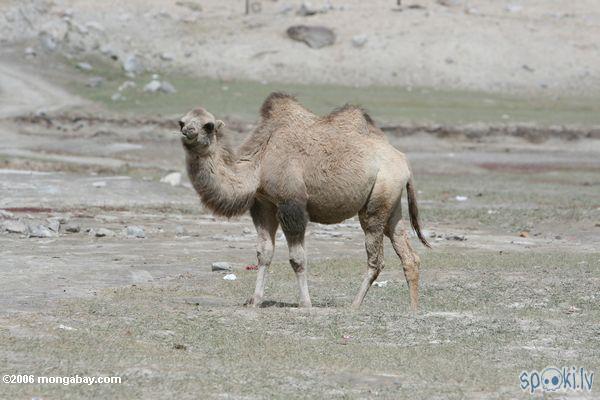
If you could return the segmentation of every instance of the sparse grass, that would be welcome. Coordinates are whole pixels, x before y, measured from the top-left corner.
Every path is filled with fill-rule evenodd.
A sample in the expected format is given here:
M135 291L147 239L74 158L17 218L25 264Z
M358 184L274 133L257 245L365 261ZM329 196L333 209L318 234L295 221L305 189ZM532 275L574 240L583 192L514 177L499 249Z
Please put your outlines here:
M542 125L600 125L600 103L597 99L565 97L555 98L548 96L517 96L453 90L439 90L419 88L377 87L358 87L327 85L305 85L270 82L265 83L246 81L221 81L213 79L193 77L183 73L173 71L162 74L162 78L172 83L178 90L177 94L143 93L143 86L149 82L152 74L148 72L134 78L138 87L123 91L125 101L112 101L111 97L122 83L127 80L120 68L120 63L95 58L90 60L94 66L94 70L89 72L73 71L66 76L55 73L54 80L61 82L75 93L103 104L112 111L148 115L177 115L193 107L202 105L217 115L233 116L247 120L254 120L265 97L272 91L284 91L297 95L306 106L318 113L324 114L346 103L360 104L367 108L380 123L396 123L400 122L458 124L478 122L487 123L524 122ZM89 88L85 86L86 77L100 75L108 80L101 88ZM62 60L74 70L75 60Z
M2 387L6 399L39 396L46 398L355 398L495 398L522 397L517 376L524 369L542 369L548 365L580 365L594 371L600 358L598 343L600 311L597 296L600 290L600 254L430 251L423 253L421 311L415 315L409 312L406 286L396 260L389 260L381 279L391 281L386 288L372 288L361 311L355 312L348 308L365 268L362 260L327 261L311 265L310 284L315 307L310 312L292 307L245 308L240 305L252 291L255 272L237 271L238 281L226 282L219 273L184 276L157 286L139 286L103 291L91 299L65 301L45 315L16 315L8 320L0 331L6 373L32 373L38 375L121 375L123 384L107 386L13 385ZM289 265L274 265L266 298L275 304L296 302L296 284ZM73 331L56 329L60 323L78 329Z

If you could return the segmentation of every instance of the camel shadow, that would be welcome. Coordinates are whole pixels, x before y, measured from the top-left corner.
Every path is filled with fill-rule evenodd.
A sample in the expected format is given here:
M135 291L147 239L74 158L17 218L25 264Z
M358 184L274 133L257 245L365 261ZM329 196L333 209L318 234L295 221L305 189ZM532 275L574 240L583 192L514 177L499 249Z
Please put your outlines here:
M299 303L294 303L284 302L272 300L265 300L260 304L259 308L269 308L273 307L278 308L299 308ZM329 308L335 306L330 303L313 303L312 306L314 308Z

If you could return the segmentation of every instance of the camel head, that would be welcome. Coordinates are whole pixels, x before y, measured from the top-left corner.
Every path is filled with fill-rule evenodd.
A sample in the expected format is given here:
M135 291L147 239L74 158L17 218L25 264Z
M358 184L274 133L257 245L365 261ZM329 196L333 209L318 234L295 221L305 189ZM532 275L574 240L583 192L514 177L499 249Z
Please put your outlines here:
M214 116L203 108L199 107L190 111L179 120L180 131L182 135L182 141L187 145L197 145L209 151L217 143L217 139L220 134L221 129L224 127L224 122L220 120L216 120Z

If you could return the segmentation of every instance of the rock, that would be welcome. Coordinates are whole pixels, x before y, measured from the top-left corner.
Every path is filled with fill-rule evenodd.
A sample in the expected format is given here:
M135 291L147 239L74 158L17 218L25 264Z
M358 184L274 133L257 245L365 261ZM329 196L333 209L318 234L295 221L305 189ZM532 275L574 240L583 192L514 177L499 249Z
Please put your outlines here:
M145 238L145 232L143 228L138 226L128 226L126 230L127 237L136 238Z
M168 94L175 93L176 91L175 87L170 83L166 81L162 81L159 89L161 92L168 93Z
M56 233L58 233L60 228L61 223L61 219L58 217L51 217L53 218L48 218L46 221L50 230Z
M467 201L468 199L468 197L466 196L457 195L456 197L455 195L455 200L461 202Z
M164 52L160 54L160 59L166 61L173 61L175 58L173 54L172 53Z
M58 329L69 331L74 331L78 329L72 327L61 324L58 327Z
M107 184L106 181L97 181L92 183L92 186L96 188L101 188L106 187Z
M41 33L39 39L40 37L40 43L42 47L46 50L50 52L53 52L58 46L58 44L56 40L50 35L46 33Z
M445 237L447 241L448 240L461 241L465 241L468 239L464 236L454 235L448 235Z
M24 51L25 56L28 57L35 57L37 54L33 48L31 47L27 47Z
M87 29L95 30L99 32L104 32L105 30L104 26L98 22L96 21L89 21L85 23L85 27L89 28Z
M94 235L97 237L114 237L115 235L115 233L111 230L105 228L101 228L94 232Z
M180 225L177 225L175 229L175 232L176 236L183 236L187 234L187 233L184 227Z
M0 230L10 233L24 234L28 232L28 228L22 221L18 220L7 220L3 222L1 226L3 228Z
M211 266L211 270L214 272L228 271L232 271L233 270L232 265L226 262L213 262Z
M183 175L179 172L173 172L160 179L160 182L169 184L172 186L177 186L181 184L182 176Z
M157 80L152 80L152 81L145 85L143 89L146 92L156 92L160 89L161 85L161 82Z
M522 10L522 6L521 5L513 4L509 4L505 6L505 11L512 13L516 13L521 11Z
M124 71L130 73L134 74L138 73L143 72L144 69L137 57L133 54L129 54L126 58L123 63L123 67Z
M1 209L0 210L0 217L4 219L12 219L14 218L14 214L11 212Z
M303 2L297 12L298 15L303 16L311 16L316 14L320 11L319 10L311 5L311 3L307 2Z
M83 71L90 71L94 68L89 63L85 62L81 62L76 65L76 67L79 69Z
M237 279L236 275L234 274L228 274L224 276L223 279L229 281L233 281Z
M81 228L79 224L74 223L70 223L65 226L64 230L69 233L76 233L80 232Z
M173 86L173 85L166 81L162 81L162 82L156 79L154 79L145 86L144 87L144 91L149 92L157 92L159 91L165 93L174 93L177 91L176 90Z
M316 49L332 45L335 41L335 35L333 31L327 27L321 26L296 25L288 28L286 32L289 37L294 40L304 42L310 47Z
M32 226L29 227L29 237L38 238L48 238L56 236L56 233L52 232L50 229L43 225L39 224L38 225Z
M129 80L124 82L118 87L117 91L121 92L127 89L132 88L136 86L136 83L133 81Z
M367 35L363 34L359 34L361 35L356 35L352 37L352 42L353 46L358 48L362 47L367 43L368 39Z
M111 100L115 102L117 101L124 100L125 100L125 98L121 93L117 92L111 96Z
M383 288L387 286L388 285L388 281L375 281L374 283L373 281L373 286Z
M87 87L95 88L99 87L105 83L105 78L99 76L95 76L88 79L88 80L86 84Z

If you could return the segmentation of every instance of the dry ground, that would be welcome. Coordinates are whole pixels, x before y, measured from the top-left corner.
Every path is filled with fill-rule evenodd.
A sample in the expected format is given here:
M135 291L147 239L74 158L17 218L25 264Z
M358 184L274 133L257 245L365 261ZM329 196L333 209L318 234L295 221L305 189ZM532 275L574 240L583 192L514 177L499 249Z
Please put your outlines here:
M119 385L1 385L1 398L316 398L522 398L518 377L521 370L542 369L549 365L575 365L598 371L600 267L600 168L598 139L563 140L547 136L533 143L522 138L501 136L439 138L433 135L389 136L393 143L408 154L414 168L423 223L435 249L428 251L415 245L422 257L422 310L417 314L408 313L407 290L397 261L387 246L387 267L379 280L388 282L386 287L371 289L363 309L354 313L348 308L366 266L361 232L355 219L330 227L310 225L308 239L311 293L317 306L309 311L296 309L296 291L283 240L277 239L276 261L267 291L267 307L254 310L241 305L252 289L255 273L243 268L254 261L254 234L248 217L228 222L206 215L187 183L173 187L158 180L169 172L182 170L182 152L170 126L174 117L153 114L134 117L127 113L147 101L193 103L198 99L171 97L151 98L134 91L118 112L87 103L47 83L28 79L27 68L1 76L0 89L8 77L22 94L43 92L44 107L83 104L78 110L31 115L39 105L12 101L13 92L0 91L0 103L12 105L0 121L0 206L29 224L60 215L81 226L81 232L43 239L0 233L0 370L5 374L32 374L39 376L106 375L123 377ZM222 274L209 271L213 261L231 261L238 280L225 282ZM235 144L242 140L251 120L229 119ZM146 239L128 239L121 231L132 224L145 227ZM84 230L111 228L118 236L97 238ZM480 110L462 105L446 113L475 114ZM261 97L251 92L247 101L256 110ZM576 396L597 399L597 389ZM227 104L227 93L218 100Z

